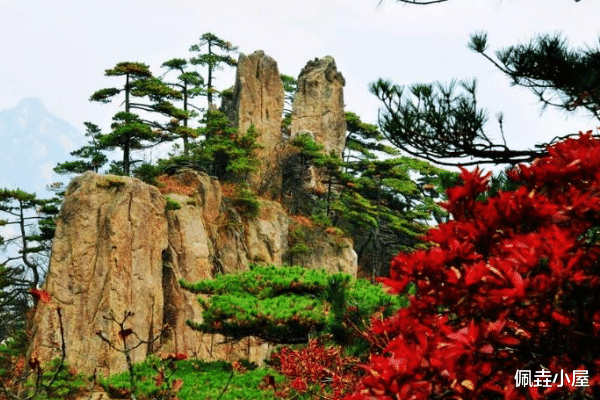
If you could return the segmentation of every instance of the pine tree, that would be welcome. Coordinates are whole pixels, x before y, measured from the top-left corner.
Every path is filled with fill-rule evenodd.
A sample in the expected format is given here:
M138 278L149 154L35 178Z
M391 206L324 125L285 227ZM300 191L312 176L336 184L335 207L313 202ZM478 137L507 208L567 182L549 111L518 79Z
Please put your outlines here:
M284 97L285 105L284 114L291 113L291 109L292 105L297 89L297 79L291 76L280 74L281 78L285 95Z
M249 271L232 274L222 274L212 279L192 283L181 280L180 284L184 289L197 294L204 294L212 297L198 299L204 310L202 322L186 321L193 329L208 333L218 333L231 340L238 340L250 336L258 337L271 343L306 343L310 337L329 333L337 343L347 345L359 340L358 329L366 325L373 314L380 312L384 315L390 315L400 307L407 305L402 297L388 295L379 284L375 285L361 279L355 279L344 273L329 274L324 271L299 267L286 267L251 265Z
M80 160L63 162L58 164L54 169L55 172L61 174L69 174L71 173L80 174L86 171L91 171L98 172L106 164L108 160L106 156L102 151L100 140L102 136L101 131L98 126L90 122L84 122L86 129L85 136L89 138L88 144L79 149L72 152L69 154L82 159Z
M284 104L283 113L282 124L281 128L282 134L285 138L289 138L291 134L292 110L292 106L293 102L297 89L297 81L294 77L282 74L280 74L284 91Z
M478 106L476 98L476 82L463 81L457 86L455 80L447 85L439 84L416 84L406 88L384 80L380 80L371 85L371 91L384 103L379 122L382 132L391 143L409 154L443 165L507 164L512 165L523 162L529 162L545 154L547 145L575 134L569 134L554 138L550 143L537 144L535 149L525 150L516 150L509 147L504 137L502 112L497 115L503 142L493 141L485 132L485 125L488 119L487 113ZM513 46L496 52L496 59L487 54L487 34L480 33L472 36L468 47L484 56L511 79L513 84L524 87L532 91L544 106L556 107L569 112L578 109L583 109L600 121L600 48L571 49L560 35L540 35L526 44Z
M600 122L600 48L571 49L564 38L560 34L550 35L541 35L525 44L510 46L496 52L496 59L486 53L487 47L487 33L479 33L471 36L469 47L486 58L511 79L512 84L529 89L539 100L544 107L551 106L567 111L573 111L577 109L583 109Z
M157 113L167 117L176 118L185 118L186 114L172 105L168 100L181 98L181 94L177 91L168 87L161 80L154 78L146 64L134 62L120 62L115 67L105 71L105 76L125 77L125 82L122 88L107 88L99 90L91 96L89 100L105 103L110 102L116 95L124 94L124 110L113 116L112 133L101 136L99 141L101 146L106 149L118 147L123 150L122 168L125 175L129 175L131 164L135 162L131 160L131 150L143 148L143 141L155 142L167 140L171 140L173 136L167 135L169 130L167 126L156 121L142 120L139 115L132 113L133 109L153 113ZM149 99L149 103L137 102L145 97Z
M229 42L224 40L209 32L202 35L199 43L191 46L190 51L199 53L197 56L190 59L191 63L195 65L200 65L207 66L207 92L209 111L213 106L213 95L216 91L213 84L214 78L213 74L215 70L220 69L222 63L231 66L237 65L237 61L227 54L235 51L238 49ZM202 53L204 47L206 47L206 53ZM218 54L217 51L223 52L225 54Z
M413 249L424 245L418 238L427 231L432 223L446 221L447 215L436 202L443 199L443 190L456 179L456 174L435 167L427 162L407 157L400 157L397 150L382 142L383 136L374 125L363 123L355 113L347 112L346 117L348 133L342 160L335 155L324 153L323 148L308 135L299 135L290 142L299 150L284 167L284 201L291 213L309 216L320 225L338 227L352 236L363 270L367 271L374 277L385 273L385 266L398 251ZM320 181L315 188L308 189L302 184L310 174L310 168L319 170Z
M204 93L203 87L204 81L201 75L196 71L191 71L187 70L188 64L187 60L179 58L174 58L162 64L162 68L167 68L165 75L170 72L179 72L176 82L166 83L168 86L173 87L180 92L182 97L183 109L185 116L182 120L183 126L179 125L179 120L174 121L174 129L176 134L183 139L183 151L185 156L189 156L189 139L198 137L198 131L189 127L189 119L197 116L202 109L190 103L190 100Z
M408 157L399 156L398 151L382 142L383 136L376 126L362 122L356 114L348 112L346 118L348 132L344 154L344 172L341 176L342 188L332 208L336 214L335 224L343 228L352 234L360 261L374 277L385 273L385 267L398 251L405 251L424 246L418 238L428 230L433 221L443 222L447 214L435 202L442 199L442 191L455 174L435 167L427 162Z
M241 134L233 127L225 114L217 110L209 110L205 115L204 121L205 126L199 130L206 139L197 145L192 156L199 163L201 168L222 180L235 181L245 181L249 173L256 170L259 162L253 151L259 147L255 140L258 134L252 125L246 133Z
M292 214L312 216L322 215L328 219L322 200L322 195L327 193L327 189L323 189L321 179L329 180L329 189L336 178L337 172L335 165L338 161L335 156L329 156L324 151L324 146L315 142L309 134L304 133L298 135L291 140L289 144L295 148L293 154L285 159L282 166L283 176L282 190L285 194L284 203ZM326 164L332 169L328 171L324 169L315 174L315 167L321 169ZM314 187L308 188L305 182L310 182Z
M28 292L39 287L45 279L55 227L55 218L58 213L59 198L45 199L38 199L35 194L25 192L18 189L0 189L0 217L0 227L14 227L4 237L0 236L1 251L4 257L0 262L0 318L2 322L0 330L0 341L16 334L25 326L25 312L31 304Z
M0 264L0 317L3 322L0 326L0 342L4 344L6 339L11 338L19 341L23 341L21 333L25 326L25 315L30 306L29 297L24 288L19 284L23 276L23 269L17 267Z

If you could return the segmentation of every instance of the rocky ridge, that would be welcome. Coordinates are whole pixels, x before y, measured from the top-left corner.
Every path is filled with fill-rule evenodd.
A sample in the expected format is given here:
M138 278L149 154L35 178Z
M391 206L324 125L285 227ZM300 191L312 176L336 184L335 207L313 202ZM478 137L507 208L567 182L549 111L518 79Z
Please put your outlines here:
M238 128L239 132L246 132L252 125L258 133L257 141L261 146L256 152L258 158L261 162L261 166L258 172L251 174L248 180L251 187L262 193L281 185L277 167L278 163L278 158L284 145L281 133L281 127L284 99L284 91L276 61L261 51L257 51L247 56L241 53L238 60L238 65L229 114L230 119Z
M30 355L47 362L60 354L60 332L56 310L60 306L65 332L67 362L81 372L105 374L124 370L126 365L124 357L99 338L98 333L120 346L119 327L106 317L113 314L118 321L128 310L135 314L127 320L127 326L143 340L155 338L166 325L167 333L161 340L139 346L130 353L134 362L143 360L148 354L181 352L207 360L247 358L258 363L265 357L267 348L251 339L235 344L223 344L221 337L195 332L185 324L186 320L200 321L202 311L195 296L181 289L177 280L194 281L246 269L251 263L282 264L291 262L312 268L324 268L331 272L341 271L356 275L356 256L350 239L310 226L310 253L292 256L289 251L290 233L297 224L279 202L267 200L282 191L282 165L293 156L282 135L283 90L276 62L260 50L248 56L240 56L235 86L226 111L242 133L252 125L258 132L260 169L249 178L250 187L263 195L258 216L245 215L227 196L218 180L203 173L187 169L169 177L180 190L165 196L155 187L133 178L87 173L74 179L68 187L58 219L50 264L44 288L54 297L51 305L39 304L34 317ZM292 136L307 132L328 151L341 154L344 146L345 128L343 104L343 78L331 56L308 63L299 76L297 97L293 104ZM177 204L179 208L167 207L168 203Z

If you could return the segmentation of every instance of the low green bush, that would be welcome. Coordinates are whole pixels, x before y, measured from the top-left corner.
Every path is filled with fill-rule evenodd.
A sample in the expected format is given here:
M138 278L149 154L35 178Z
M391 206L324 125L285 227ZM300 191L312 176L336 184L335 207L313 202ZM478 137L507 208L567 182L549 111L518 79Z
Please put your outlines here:
M246 186L238 183L235 187L235 192L234 196L230 199L234 207L242 214L249 217L254 218L258 216L260 209L260 202L254 193Z
M133 173L135 177L151 185L157 186L158 184L156 177L162 173L161 169L157 166L148 163L144 163L137 167Z
M224 361L207 362L199 360L183 360L169 363L161 360L154 356L150 356L144 362L135 364L134 368L136 379L136 396L137 400L167 399L169 395L176 395L179 400L196 400L215 399L228 400L251 399L275 399L273 392L259 388L267 375L275 376L275 382L281 382L285 379L279 374L269 369L253 369L249 362L240 362L239 364L249 368L244 372L240 371L234 371L232 364ZM107 393L120 396L129 394L129 376L127 371L100 380L100 384ZM156 380L162 367L164 374L164 378ZM176 391L169 393L175 384ZM176 380L182 380L181 384L176 384Z
M42 375L38 383L38 391L34 398L37 400L55 400L74 399L92 385L90 379L83 374L77 372L68 367L65 363L59 368L61 362L60 358L56 358L41 367ZM30 393L35 392L37 376L34 372L28 380L25 386Z

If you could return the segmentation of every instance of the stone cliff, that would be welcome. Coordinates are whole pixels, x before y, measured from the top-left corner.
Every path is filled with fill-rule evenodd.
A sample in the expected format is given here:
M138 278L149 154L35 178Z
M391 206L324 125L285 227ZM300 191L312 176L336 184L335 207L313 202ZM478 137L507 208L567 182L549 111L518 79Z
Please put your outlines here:
M122 371L125 367L125 357L112 349L97 336L98 331L119 345L118 326L105 318L112 312L118 320L127 310L135 313L126 325L144 340L155 337L164 325L168 323L168 333L161 341L139 347L131 353L134 362L143 360L147 354L181 352L207 360L247 358L258 362L266 355L266 348L251 340L235 344L220 344L221 338L192 331L184 321L201 319L201 309L194 295L182 290L176 282L180 279L194 281L244 269L252 262L282 264L287 260L289 226L294 222L278 202L262 200L258 216L246 216L235 208L223 193L219 182L205 174L185 169L171 178L180 192L168 194L170 201L178 203L181 208L167 210L167 201L157 188L132 178L96 174L88 172L73 180L69 186L58 218L50 265L44 289L52 295L54 306L39 304L35 315L31 352L44 362L60 355L60 334L55 306L61 307L65 331L67 362L84 373ZM311 244L315 250L301 260L306 267L324 267L332 271L356 272L356 256L348 239L321 232L319 241Z
M291 167L297 167L298 161L294 155L297 151L289 146L282 132L282 117L284 102L284 91L276 61L261 51L257 51L247 56L243 53L239 56L235 85L230 96L224 96L221 108L229 117L240 132L246 132L252 124L258 133L256 140L260 147L257 154L261 164L257 172L251 174L248 180L251 187L260 193L273 198L279 197L287 185L285 178ZM292 106L292 119L289 134L291 140L302 134L308 134L317 143L323 146L326 153L332 153L341 156L345 146L346 128L343 94L345 80L337 68L334 60L330 55L307 62L297 79L297 89ZM328 180L323 171L313 168L309 168L305 177L293 176L292 180L303 180L302 186L307 190L321 189L321 182Z

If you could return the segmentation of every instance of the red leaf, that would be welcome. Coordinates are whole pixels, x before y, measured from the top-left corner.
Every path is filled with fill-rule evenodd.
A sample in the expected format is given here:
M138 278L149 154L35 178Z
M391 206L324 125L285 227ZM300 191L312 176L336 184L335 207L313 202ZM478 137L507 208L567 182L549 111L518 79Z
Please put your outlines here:
M562 313L558 311L553 311L551 315L552 319L553 319L560 324L564 326L570 326L572 322L572 318L569 317L563 313Z
M37 300L41 301L46 304L50 304L51 300L51 296L47 291L33 288L29 290L29 293L33 295Z
M482 346L479 350L480 353L487 354L493 354L494 350L493 346L489 344Z

